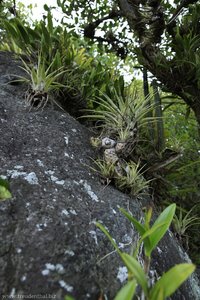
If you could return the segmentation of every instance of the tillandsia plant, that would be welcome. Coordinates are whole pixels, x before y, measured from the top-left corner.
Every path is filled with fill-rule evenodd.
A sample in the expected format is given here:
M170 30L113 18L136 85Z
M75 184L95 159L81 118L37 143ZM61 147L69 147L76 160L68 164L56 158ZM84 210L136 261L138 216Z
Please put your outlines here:
M54 91L54 93L65 86L58 81L60 76L66 72L62 67L54 71L51 71L51 68L55 61L54 59L51 64L47 68L43 57L39 53L37 65L33 65L29 66L22 58L23 65L22 69L27 73L28 77L18 76L19 77L18 81L20 81L28 83L30 87L25 94L25 98L29 106L35 106L39 108L43 108L47 103L50 99L51 92Z
M193 211L196 206L195 206L187 212L184 212L182 208L180 206L179 210L179 214L175 214L173 220L173 227L175 232L178 236L180 238L184 236L186 236L186 231L191 227L200 224L200 218L193 214Z
M90 167L90 169L96 173L98 173L103 180L108 184L109 184L114 176L115 172L115 164L111 163L107 163L106 161L99 159L93 160L92 158L93 164L94 162L95 167Z
M145 190L148 190L150 181L149 179L148 181L143 177L142 172L142 168L140 168L140 163L138 162L137 164L131 161L126 165L126 167L124 169L124 175L116 177L116 185L120 190L127 191L133 196L136 196L142 193L145 193Z
M129 272L128 281L122 289L118 293L115 298L115 300L132 300L136 292L136 288L139 284L141 291L140 299L151 300L163 300L171 296L188 277L194 272L195 268L194 264L184 263L175 266L165 273L152 285L149 279L149 274L152 252L156 247L169 228L174 216L176 207L176 204L171 204L160 214L152 226L150 224L152 217L152 207L145 212L144 223L139 222L130 214L123 209L120 209L127 219L134 225L140 236L139 240L132 255L126 253L121 251L112 237L102 224L96 223L97 227L106 235L118 253ZM144 247L144 264L142 266L138 259L140 247Z
M83 116L84 118L88 118L100 121L102 121L101 125L107 133L113 134L117 136L123 140L127 140L133 136L134 132L142 126L146 125L149 120L147 116L148 111L154 108L151 106L147 105L148 101L141 97L137 97L133 94L122 95L121 93L114 88L112 90L112 97L107 94L103 93L101 97L97 97L93 102L99 107L95 109L91 109L87 110L88 114Z

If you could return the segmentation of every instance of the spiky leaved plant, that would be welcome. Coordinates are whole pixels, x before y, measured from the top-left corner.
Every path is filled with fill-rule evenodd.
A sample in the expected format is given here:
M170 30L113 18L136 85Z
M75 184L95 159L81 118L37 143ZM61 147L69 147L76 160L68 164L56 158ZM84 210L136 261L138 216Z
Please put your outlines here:
M94 162L94 167L90 167L90 169L96 173L98 173L103 180L108 184L109 184L114 176L115 172L115 164L113 163L109 163L104 160L99 159L93 160L92 158L93 164Z
M199 225L200 223L200 218L193 214L192 216L193 211L196 206L195 206L187 212L184 213L182 208L180 206L179 210L179 214L175 214L173 220L173 226L175 231L180 238L184 236L186 236L186 231L191 227L195 225Z
M131 161L131 162L128 163L124 170L124 174L126 174L122 176L118 176L116 179L116 185L120 190L127 191L133 196L138 196L139 194L146 193L146 191L149 187L150 180L147 181L143 176L142 173L142 168L140 168L140 166L139 161L137 164Z
M25 94L25 98L28 105L35 106L39 108L43 108L47 103L50 100L51 92L61 89L64 85L60 83L58 79L62 74L66 72L62 66L56 70L52 71L50 70L55 62L54 59L51 64L47 67L43 58L39 53L37 65L30 65L22 59L23 67L19 67L24 70L29 77L21 76L17 76L20 78L16 81L21 81L29 84L29 87Z
M127 140L134 135L134 131L138 130L142 126L146 125L149 120L148 112L154 108L150 105L149 107L149 99L145 99L141 97L137 97L136 94L127 93L126 97L122 95L115 89L113 88L112 97L106 94L102 93L102 97L97 97L97 99L93 101L99 107L96 109L88 109L87 114L82 117L102 121L101 127L103 127L106 132L113 134L120 138L122 141Z

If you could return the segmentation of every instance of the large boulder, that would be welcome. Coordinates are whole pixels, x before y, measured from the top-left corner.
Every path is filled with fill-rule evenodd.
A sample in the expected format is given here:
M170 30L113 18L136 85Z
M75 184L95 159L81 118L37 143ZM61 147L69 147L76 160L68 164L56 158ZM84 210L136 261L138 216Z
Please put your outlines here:
M0 174L9 180L12 195L12 199L0 202L0 295L15 298L39 295L51 299L62 300L67 293L73 295L77 300L100 299L100 295L106 295L107 299L112 299L127 277L127 273L122 263L105 236L94 224L97 220L106 226L115 240L124 250L129 251L132 244L136 242L138 236L130 224L119 212L119 206L128 210L140 220L142 213L142 208L150 199L133 199L110 186L103 186L98 177L90 170L91 160L95 155L89 143L91 132L69 115L55 107L47 106L43 110L28 109L23 98L24 87L20 85L5 84L12 74L16 73L18 63L7 54L1 53L0 58L0 167ZM174 264L188 260L173 236L168 233L155 252L153 260L152 273L158 276ZM190 300L200 299L200 293L198 280L194 275L182 287L173 298Z

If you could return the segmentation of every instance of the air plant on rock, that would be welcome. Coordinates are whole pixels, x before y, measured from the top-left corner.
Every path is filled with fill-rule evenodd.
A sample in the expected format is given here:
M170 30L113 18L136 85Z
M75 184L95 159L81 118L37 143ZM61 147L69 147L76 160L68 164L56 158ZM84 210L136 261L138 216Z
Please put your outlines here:
M94 165L95 165L94 167L90 167L91 170L98 174L99 174L103 181L107 184L109 184L114 176L115 172L115 163L109 163L104 160L98 159L94 160L93 161Z
M37 65L29 65L22 59L23 66L22 69L27 73L28 77L18 76L20 78L16 81L21 81L29 84L29 87L25 94L25 99L28 105L32 107L43 108L52 98L52 92L57 91L65 86L59 82L60 76L66 72L62 67L52 71L52 67L54 63L54 59L51 64L47 67L43 58L39 54Z
M111 136L113 135L118 137L122 142L126 141L136 135L138 129L148 123L149 119L148 115L148 111L153 109L153 107L148 105L149 100L129 94L125 96L121 96L114 88L112 98L106 94L102 93L102 97L97 97L97 99L93 101L99 108L86 110L88 114L82 117L100 121L101 121L101 126L107 134Z
M186 231L191 227L195 225L199 225L200 223L200 218L196 216L198 215L193 214L193 210L197 207L195 206L187 212L183 212L183 210L180 206L179 210L179 214L175 214L173 220L173 226L175 231L179 238L186 236Z
M139 196L137 195L147 193L149 186L150 180L147 181L143 176L142 168L140 168L139 161L137 164L131 161L132 162L127 163L126 167L124 169L124 175L116 178L116 185L119 189L123 191L127 191L129 193L133 196Z

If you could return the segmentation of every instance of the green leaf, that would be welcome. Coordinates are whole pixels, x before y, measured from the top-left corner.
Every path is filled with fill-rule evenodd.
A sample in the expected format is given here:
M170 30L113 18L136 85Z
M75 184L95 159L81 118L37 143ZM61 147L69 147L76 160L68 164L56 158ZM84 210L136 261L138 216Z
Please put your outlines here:
M52 15L50 11L49 11L47 16L48 24L47 22L48 30L50 33L51 34L53 34L53 26Z
M166 223L160 223L147 230L140 240L140 245L142 241L144 241L145 251L146 256L150 257L152 251L155 247L154 248L154 243L155 241L152 242L152 236L155 237L153 236L157 237L157 235L159 235L162 229L166 227Z
M30 44L30 40L29 35L24 25L19 21L18 20L17 25L18 31L22 39L25 44L25 45L29 45Z
M164 299L172 295L187 278L194 272L195 268L196 267L192 264L184 263L185 264L180 264L173 267L160 278L157 282L152 289L150 293L150 299L153 300ZM159 298L158 296L161 295L162 292L163 298Z
M150 245L151 245L149 249L146 252L146 254L149 258L151 254L151 253L155 248L164 235L168 229L173 219L175 212L176 208L176 204L172 204L166 208L159 216L153 225L151 229L152 230L155 228L159 230L155 230L150 236L149 234ZM160 227L159 229L158 226L159 225L163 224Z
M0 200L3 200L11 198L12 196L9 190L9 185L8 181L1 178L0 179Z
M51 46L50 44L51 40L50 34L43 23L41 23L42 32L44 39L45 44L46 42L46 47Z
M141 266L137 260L133 257L128 254L124 253L122 253L121 256L124 263L128 269L130 271L137 281L138 284L140 284L146 296L148 295L148 285L146 276Z
M75 300L72 296L66 295L68 296L65 296L64 300Z
M2 186L9 190L9 185L8 181L0 177L0 186Z
M142 237L146 230L144 226L140 223L132 216L128 213L122 208L120 208L120 210L131 223L133 224L140 235Z
M137 284L135 279L134 279L130 281L124 286L124 287L119 290L121 291L119 291L114 299L115 300L123 300L121 299L128 300L132 300L135 293L135 291Z
M140 235L141 237L142 238L146 232L146 228L140 223L132 216L128 213L122 208L120 208L120 210L131 223L133 224ZM147 235L145 239L144 238L144 243L145 249L150 249L150 241ZM135 255L137 255L137 252L139 248L142 241L141 239L138 245L138 247L136 247Z
M43 4L45 5L43 7L45 11L49 11L49 8L47 4Z
M4 20L4 25L8 34L11 35L14 40L17 40L18 38L18 33L15 27L11 22L5 21Z

